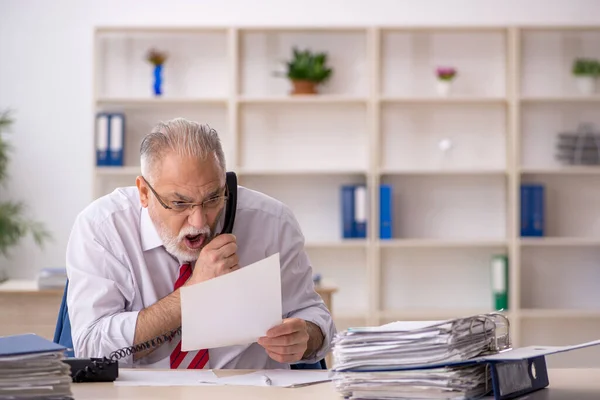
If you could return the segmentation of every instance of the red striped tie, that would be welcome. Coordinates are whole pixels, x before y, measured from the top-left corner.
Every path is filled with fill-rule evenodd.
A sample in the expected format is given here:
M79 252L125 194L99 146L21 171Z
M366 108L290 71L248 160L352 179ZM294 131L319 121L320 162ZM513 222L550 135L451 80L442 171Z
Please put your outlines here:
M185 365L181 365L188 354L188 352L181 351L181 342L180 340L170 356L170 365L171 369L177 369L180 367L190 369L202 369L207 365L209 358L209 354L207 349L197 350L199 351L189 352L190 356L188 360L193 354L193 358L187 364L187 368ZM192 273L192 268L190 264L183 264L180 268L180 273L178 278L175 283L174 290L176 290L184 284L188 280Z

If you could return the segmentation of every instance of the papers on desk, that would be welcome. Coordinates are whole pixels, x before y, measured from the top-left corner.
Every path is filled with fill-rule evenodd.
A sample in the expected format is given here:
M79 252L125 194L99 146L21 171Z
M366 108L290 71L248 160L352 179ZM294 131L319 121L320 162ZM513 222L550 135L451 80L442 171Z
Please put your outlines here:
M179 370L165 371L141 370L121 368L119 371L119 378L114 382L115 386L195 386L214 385L219 379L212 370Z
M225 385L260 386L289 387L298 387L330 381L330 379L328 371L294 370L270 370L258 371L246 374L232 376L220 378L217 383Z
M481 355L497 353L510 347L508 320L502 314L494 313L446 321L413 322L398 322L378 327L354 328L338 333L333 342L334 369L333 380L338 390L350 399L401 399L405 398L460 399L483 395L491 389L491 376L487 373L485 364L463 365L462 361L469 360Z
M0 337L0 398L16 399L50 398L55 399L72 399L70 369L69 365L63 362L65 348L33 334L26 334L4 337Z
M241 372L237 374L220 378L211 370L182 370L160 371L128 369L120 369L118 379L113 383L117 386L213 386L217 385L252 386L297 387L329 381L330 379L327 371L294 370L266 370L247 373Z
M236 345L243 345L255 342L272 327L282 322L282 304L279 253L228 274L191 286L181 287L182 335L182 350L187 351Z

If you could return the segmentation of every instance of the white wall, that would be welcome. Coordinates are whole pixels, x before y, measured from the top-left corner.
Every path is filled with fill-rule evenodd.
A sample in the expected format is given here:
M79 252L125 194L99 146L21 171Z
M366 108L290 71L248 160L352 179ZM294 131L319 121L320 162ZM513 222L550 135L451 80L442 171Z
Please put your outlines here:
M90 1L78 0L0 0L0 108L9 107L15 109L17 120L10 138L17 150L14 154L10 172L12 178L7 188L0 188L0 198L22 199L29 204L31 216L43 221L54 234L54 243L43 251L37 249L31 240L26 240L18 247L9 263L9 275L16 278L33 277L36 271L43 267L63 265L65 248L72 223L77 213L91 201L93 107L92 98L92 32L95 25L289 25L422 25L445 24L449 25L560 24L600 25L600 1L590 0L306 0L300 3L282 0L196 0L143 1L115 0Z

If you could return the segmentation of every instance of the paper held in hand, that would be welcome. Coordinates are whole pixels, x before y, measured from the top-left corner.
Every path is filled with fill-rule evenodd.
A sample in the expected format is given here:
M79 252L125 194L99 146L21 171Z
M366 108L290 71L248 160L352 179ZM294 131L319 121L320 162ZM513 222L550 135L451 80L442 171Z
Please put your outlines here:
M282 303L279 252L262 260L233 272L192 286L185 286L180 289L182 320L182 351L192 351L202 349L254 343L272 327L282 322Z

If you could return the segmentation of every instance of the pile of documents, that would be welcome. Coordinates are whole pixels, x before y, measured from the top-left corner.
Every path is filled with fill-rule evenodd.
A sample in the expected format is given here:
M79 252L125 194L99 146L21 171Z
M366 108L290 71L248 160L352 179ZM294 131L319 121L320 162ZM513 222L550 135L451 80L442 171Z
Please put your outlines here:
M397 322L377 327L351 328L336 335L333 346L334 365L332 378L339 392L349 399L466 399L480 397L491 390L491 378L486 364L463 363L478 356L496 353L510 349L509 322L500 312L445 321L419 321Z
M0 337L0 399L72 399L70 369L69 365L63 362L64 356L64 348L33 334Z
M41 289L64 289L66 284L67 278L66 268L45 268L40 271L37 278L38 288Z

